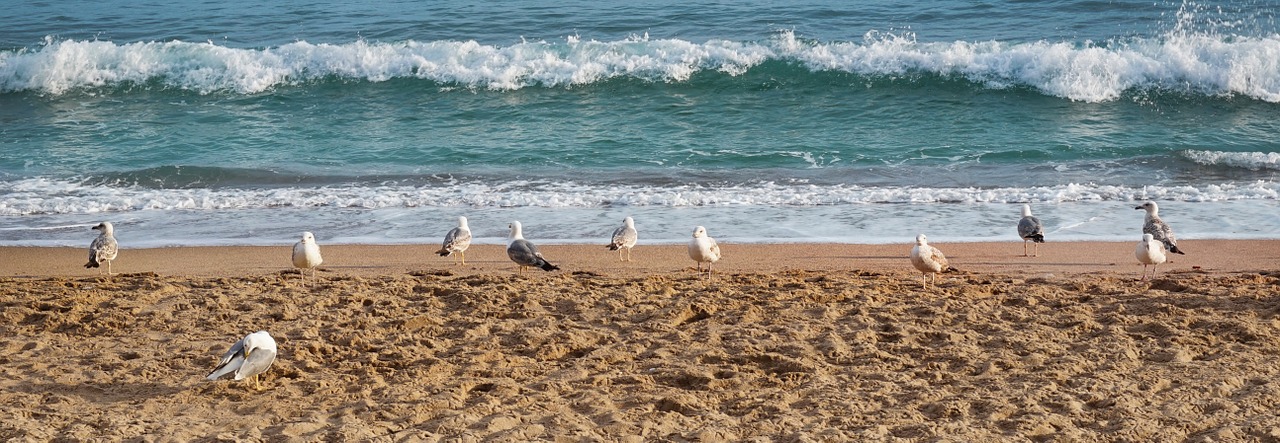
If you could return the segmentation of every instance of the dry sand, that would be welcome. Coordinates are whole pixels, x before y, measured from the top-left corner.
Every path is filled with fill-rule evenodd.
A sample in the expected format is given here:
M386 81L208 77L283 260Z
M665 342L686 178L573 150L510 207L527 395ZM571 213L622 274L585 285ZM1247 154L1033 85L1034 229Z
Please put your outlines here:
M1280 271L1280 241L1184 241L1191 255L1174 257L1154 281L1140 282L1132 243L1049 243L1038 257L1022 257L1020 243L937 244L960 270L926 291L905 257L911 245L723 245L725 257L710 280L696 276L682 246L639 246L631 264L600 246L543 246L543 252L564 271L516 273L497 245L473 246L467 267L428 254L438 245L325 247L319 282L305 286L288 266L289 247L123 249L110 277L83 269L83 248L0 248L0 440L288 441L1280 441ZM256 329L270 330L282 349L258 393L242 382L202 380L231 342Z

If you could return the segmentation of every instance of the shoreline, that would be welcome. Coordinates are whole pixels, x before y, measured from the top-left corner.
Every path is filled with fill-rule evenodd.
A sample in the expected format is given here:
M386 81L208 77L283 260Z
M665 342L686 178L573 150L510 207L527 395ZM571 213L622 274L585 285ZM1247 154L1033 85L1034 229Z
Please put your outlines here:
M1023 257L1020 242L930 243L945 252L952 265L963 272L1072 275L1097 273L1136 274L1142 267L1132 255L1136 242L1083 242L1041 243L1039 257ZM734 244L721 242L724 257L713 267L718 273L775 272L785 270L838 271L900 271L914 273L907 258L911 244L860 244L822 243ZM321 245L324 262L319 268L319 275L350 275L365 276L446 270L459 275L515 273L515 265L507 259L503 245L473 245L468 251L466 265L453 265L453 258L435 256L436 244L342 245ZM292 245L273 246L207 246L122 249L112 269L116 274L155 273L160 275L229 277L294 272L289 260ZM613 276L642 276L683 270L693 266L684 245L640 245L633 250L633 262L622 262L602 245L568 244L538 245L541 253L564 272L590 272ZM1160 272L1244 272L1275 269L1280 262L1280 240L1187 240L1179 243L1189 255L1169 255L1170 262L1160 266ZM66 247L0 247L0 277L87 277L100 275L83 267L88 249Z

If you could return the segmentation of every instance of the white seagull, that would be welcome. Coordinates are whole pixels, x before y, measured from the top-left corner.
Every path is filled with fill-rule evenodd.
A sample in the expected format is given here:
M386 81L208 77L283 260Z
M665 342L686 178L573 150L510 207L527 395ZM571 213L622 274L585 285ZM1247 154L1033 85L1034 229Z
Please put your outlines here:
M212 381L234 372L234 380L242 380L253 376L254 387L260 391L261 387L257 376L267 370L275 360L277 352L277 344L267 331L259 331L248 335L233 344L229 350L222 356L218 365L213 372L208 375L205 379Z
M1161 219L1158 214L1158 207L1156 203L1151 201L1147 201L1134 209L1140 210L1145 209L1146 211L1142 232L1152 235L1154 239L1160 241L1168 251L1176 254L1185 255L1183 251L1177 246L1175 237L1173 231L1170 226Z
M109 222L102 222L90 229L101 231L101 233L94 239L89 248L88 261L84 268L99 268L101 263L105 262L107 265L107 275L112 275L111 268L112 261L117 257L118 251L118 244L113 235L113 225Z
M708 265L706 271L709 277L712 271L712 264L720 259L722 255L719 247L715 240L707 235L706 229L702 226L697 226L694 231L691 239L688 244L688 252L691 259L695 260L697 267L697 271L702 272L701 265L704 261Z
M1025 204L1022 207L1022 217L1018 224L1018 231L1019 235L1024 241L1024 257L1029 256L1027 252L1027 241L1035 242L1035 256L1038 256L1038 243L1044 243L1044 233L1042 223L1037 217L1033 216L1029 205Z
M449 256L456 253L455 263L461 258L461 264L465 265L465 252L469 247L472 237L467 220L466 216L458 216L458 226L450 230L444 238L442 246L440 250L435 253L442 257Z
M292 261L294 266L299 269L304 281L306 280L306 270L310 270L314 281L316 268L323 262L318 244L311 232L304 232L299 242L294 245L292 253Z
M540 268L547 272L560 269L546 260L534 244L524 239L522 232L522 224L518 221L514 221L509 225L510 231L510 242L507 249L508 256L514 262L518 264L521 272L531 266Z
M638 234L635 228L633 218L628 216L624 220L624 225L616 229L613 233L611 239L611 243L607 246L611 250L615 250L619 251L619 260L623 262L622 249L626 249L626 261L631 261L631 249L637 244Z
M1147 280L1147 275L1146 270L1148 265L1152 265L1150 277L1154 279L1156 272L1156 266L1166 262L1166 256L1164 252L1164 247L1162 243L1154 240L1154 236L1149 233L1144 233L1142 239L1137 245L1135 252L1135 256L1144 266L1141 280Z
M911 261L915 268L922 272L924 277L924 288L928 289L929 276L932 275L936 285L937 274L939 273L956 270L950 266L942 251L927 244L927 237L923 234L916 235L916 245L912 248L910 256Z

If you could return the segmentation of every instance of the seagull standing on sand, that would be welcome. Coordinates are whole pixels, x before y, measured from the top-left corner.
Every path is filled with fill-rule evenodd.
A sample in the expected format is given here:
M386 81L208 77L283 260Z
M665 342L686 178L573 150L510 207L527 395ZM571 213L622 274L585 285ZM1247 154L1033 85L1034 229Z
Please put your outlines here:
M90 229L101 231L99 235L94 239L89 248L88 264L85 264L85 268L99 268L102 262L106 262L107 266L107 275L112 275L111 268L112 261L117 257L118 251L118 244L113 235L113 225L109 222L102 222Z
M1146 210L1142 232L1152 235L1154 239L1161 242L1168 251L1176 254L1185 255L1183 251L1177 246L1175 237L1171 227L1162 220L1158 214L1158 207L1156 203L1151 201L1147 201L1140 206L1134 208L1137 210Z
M318 244L311 232L304 232L300 241L294 245L292 255L292 261L295 267L299 269L305 283L306 277L305 271L310 269L314 281L316 268L323 262Z
M1036 243L1035 248L1035 256L1038 256L1038 243L1044 243L1044 233L1042 223L1037 217L1033 216L1029 205L1025 204L1022 207L1022 217L1018 224L1018 231L1019 235L1024 241L1024 257L1029 256L1027 252L1027 242L1030 241Z
M610 245L608 245L609 250L619 250L619 261L631 261L631 250L637 242L638 234L634 226L633 218L628 216L624 220L624 225L618 228L613 232ZM623 260L622 249L626 249L626 259Z
M1156 266L1165 262L1166 258L1163 244L1155 240L1153 235L1149 233L1144 233L1142 239L1138 244L1135 250L1135 256L1144 266L1141 280L1147 280L1147 275L1146 270L1148 265L1152 266L1150 277L1154 279L1156 272Z
M510 231L510 242L507 249L508 256L511 260L519 265L520 272L524 272L526 268L531 266L540 268L547 272L560 269L546 260L534 244L524 239L522 232L522 224L518 221L514 221L509 225Z
M274 362L277 352L277 344L267 331L259 331L248 335L233 344L229 350L221 358L219 364L205 379L212 381L234 372L234 380L241 380L252 377L255 389L262 390L257 376L267 370Z
M455 257L455 264L461 258L461 264L465 265L465 252L468 248L471 241L472 236L468 226L467 218L464 216L458 216L458 226L450 230L446 235L443 241L442 248L436 252L439 256L444 257L457 253L459 257Z
M954 271L955 269L949 266L948 262L942 251L927 244L927 237L923 234L916 235L916 245L912 248L910 256L911 261L915 268L922 272L924 277L924 288L928 289L929 276L932 275L936 285L937 274L943 272Z
M688 244L688 252L691 259L695 260L697 267L697 271L702 272L701 265L704 261L708 265L706 271L709 277L712 271L712 264L720 259L722 255L719 247L715 240L707 235L706 229L702 226L697 226L693 233L692 238Z

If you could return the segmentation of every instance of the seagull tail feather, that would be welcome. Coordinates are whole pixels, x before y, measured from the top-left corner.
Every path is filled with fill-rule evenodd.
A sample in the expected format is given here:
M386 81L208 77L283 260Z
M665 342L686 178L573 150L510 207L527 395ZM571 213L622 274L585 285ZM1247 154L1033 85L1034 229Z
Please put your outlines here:
M447 248L443 248L436 252L439 256L444 257L449 256L452 252L447 249Z
M1043 243L1045 242L1043 234L1035 234L1028 237L1028 238L1034 242L1037 243Z
M89 262L84 265L85 268L96 268L100 267L100 265L98 261L90 258Z
M616 250L620 249L620 246L616 243L612 243L606 246L609 250Z
M1186 255L1185 254L1178 246L1174 245L1168 245L1169 247L1168 248L1170 252L1182 255Z
M539 267L545 271L551 272L549 271L559 270L560 268L544 260L543 260L541 265Z

